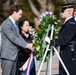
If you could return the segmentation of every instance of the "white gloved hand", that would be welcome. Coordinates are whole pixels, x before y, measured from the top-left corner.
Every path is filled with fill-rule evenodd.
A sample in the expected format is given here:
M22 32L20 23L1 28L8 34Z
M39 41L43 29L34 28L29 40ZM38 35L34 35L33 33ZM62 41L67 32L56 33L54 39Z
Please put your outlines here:
M50 45L50 38L46 36L45 39L45 41L49 43Z

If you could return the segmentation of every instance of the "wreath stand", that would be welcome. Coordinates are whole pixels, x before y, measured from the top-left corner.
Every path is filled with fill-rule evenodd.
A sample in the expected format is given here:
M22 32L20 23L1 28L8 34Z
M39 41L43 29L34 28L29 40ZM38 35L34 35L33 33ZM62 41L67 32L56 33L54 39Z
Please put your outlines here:
M38 69L37 75L40 75L40 72L44 61L48 51L50 52L49 55L49 59L47 63L46 70L46 75L52 75L52 60L53 54L52 56L53 49L56 54L64 69L67 75L70 75L67 69L60 56L58 51L60 48L58 46L57 50L54 46L51 46L50 50L49 47L51 45L47 44L47 46L41 61L40 61ZM50 38L53 39L54 27L54 25L50 26L50 24L49 24L46 36L48 36L48 33L51 28L51 31ZM49 74L47 74L48 68L48 64L50 66L50 70Z

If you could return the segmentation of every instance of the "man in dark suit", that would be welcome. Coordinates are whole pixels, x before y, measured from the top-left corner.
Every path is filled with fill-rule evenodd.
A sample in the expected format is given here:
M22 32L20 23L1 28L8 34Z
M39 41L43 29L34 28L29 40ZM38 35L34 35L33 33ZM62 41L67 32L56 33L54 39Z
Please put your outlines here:
M29 43L29 44L20 36L17 25L16 26L16 21L18 21L22 16L22 10L23 12L22 8L16 5L12 7L10 12L10 16L2 23L1 28L1 57L2 61L1 65L2 71L2 75L15 75L16 68L16 64L18 52L18 48L19 46L24 48L28 48L32 50L33 50L32 47L32 43Z
M73 9L74 11L73 7L73 3L68 4L60 5L62 6L61 13L61 17L65 19L64 23L63 24L59 33L59 35L58 39L52 40L50 40L50 46L53 46L51 45L56 46L60 46L60 55L66 67L70 74L71 75L76 75L76 26L75 21L73 15ZM67 75L62 65L61 64L60 62L59 64L59 75Z

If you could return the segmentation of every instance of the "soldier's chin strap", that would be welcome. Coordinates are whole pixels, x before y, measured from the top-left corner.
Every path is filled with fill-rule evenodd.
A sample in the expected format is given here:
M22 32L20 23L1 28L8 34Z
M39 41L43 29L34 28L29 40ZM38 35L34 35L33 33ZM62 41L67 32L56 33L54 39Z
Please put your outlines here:
M74 59L74 43L76 42L73 41L71 42L70 43L69 47L71 47L72 59L73 61Z

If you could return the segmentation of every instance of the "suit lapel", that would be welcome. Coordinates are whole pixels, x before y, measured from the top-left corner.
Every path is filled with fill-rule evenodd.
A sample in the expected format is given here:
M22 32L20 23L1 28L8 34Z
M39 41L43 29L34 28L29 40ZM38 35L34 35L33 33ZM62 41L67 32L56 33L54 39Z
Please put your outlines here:
M13 29L14 33L18 38L19 36L19 30L16 30L16 27L15 29L14 25L10 19L9 20L11 24L10 24Z

